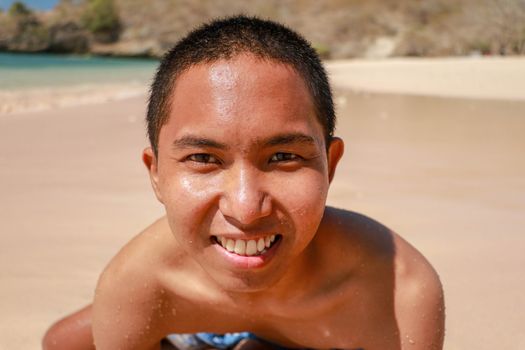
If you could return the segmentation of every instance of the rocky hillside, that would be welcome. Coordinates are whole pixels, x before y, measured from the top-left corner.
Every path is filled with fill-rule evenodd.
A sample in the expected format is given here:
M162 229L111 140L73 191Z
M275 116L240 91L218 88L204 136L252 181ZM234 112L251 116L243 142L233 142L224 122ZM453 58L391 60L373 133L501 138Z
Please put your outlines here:
M19 2L0 15L0 50L14 51L91 53L110 55L139 56L160 56L190 29L203 22L216 17L242 13L278 20L298 30L312 43L325 58L412 56L452 56L474 54L491 54L498 55L525 54L525 0L400 0L396 1L384 0L297 0L293 1L265 0L240 1L236 0L151 0L146 2L141 0L62 0L52 11L39 13L32 12Z

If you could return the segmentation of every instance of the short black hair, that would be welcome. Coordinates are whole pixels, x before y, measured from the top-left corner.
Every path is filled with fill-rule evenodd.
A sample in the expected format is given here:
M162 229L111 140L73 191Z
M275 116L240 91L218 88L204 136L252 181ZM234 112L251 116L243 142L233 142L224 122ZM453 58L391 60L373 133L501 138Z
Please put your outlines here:
M326 146L330 143L335 127L335 115L332 95L326 72L318 55L307 40L297 33L281 24L267 20L240 15L212 21L194 30L181 40L168 52L164 56L157 71L151 87L147 113L147 126L148 136L155 155L158 155L158 140L161 127L167 122L170 112L171 100L176 80L184 71L200 63L211 63L224 59L230 59L242 53L249 53L259 58L273 60L280 63L288 64L298 72L304 80L311 94L317 117L324 130Z

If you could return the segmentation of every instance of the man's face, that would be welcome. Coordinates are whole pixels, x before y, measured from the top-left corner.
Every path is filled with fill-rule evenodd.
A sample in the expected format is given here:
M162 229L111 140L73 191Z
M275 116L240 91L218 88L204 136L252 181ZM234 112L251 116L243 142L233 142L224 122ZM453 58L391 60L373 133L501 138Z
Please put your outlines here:
M182 248L200 264L205 271L226 290L255 291L269 287L283 277L298 259L315 235L324 212L329 180L342 153L342 141L336 140L331 146L327 157L323 129L316 117L310 95L303 80L290 66L270 61L261 60L249 55L241 55L230 60L194 66L177 78L168 122L160 130L157 162L149 149L144 152L157 196L165 206L170 227Z

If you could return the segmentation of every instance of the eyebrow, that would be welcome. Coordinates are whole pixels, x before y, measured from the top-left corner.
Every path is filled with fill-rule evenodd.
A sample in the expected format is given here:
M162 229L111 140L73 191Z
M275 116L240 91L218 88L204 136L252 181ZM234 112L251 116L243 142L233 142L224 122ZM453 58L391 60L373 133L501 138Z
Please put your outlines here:
M280 134L272 137L265 141L264 144L266 146L275 146L291 144L315 144L314 138L308 135L301 133L287 133L283 134Z
M180 148L184 149L189 148L194 148L207 147L225 150L230 148L227 145L208 138L200 137L192 135L187 135L175 140L172 144L173 149ZM314 138L308 135L301 133L284 133L269 138L261 142L264 146L268 147L292 144L315 144Z
M222 149L226 149L230 148L226 145L213 140L201 137L191 135L187 135L175 140L172 144L172 148L191 148L208 147Z

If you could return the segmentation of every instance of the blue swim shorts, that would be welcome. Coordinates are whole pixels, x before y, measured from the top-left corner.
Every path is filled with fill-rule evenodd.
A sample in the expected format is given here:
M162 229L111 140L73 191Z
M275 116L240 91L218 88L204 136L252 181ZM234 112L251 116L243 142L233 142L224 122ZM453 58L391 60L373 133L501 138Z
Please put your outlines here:
M238 333L227 333L223 334L209 333L181 334L172 334L165 337L180 350L201 350L208 349L211 347L223 350L230 350L241 341L245 339L257 339L257 340L270 345L275 349L280 350L284 350L288 349L257 337L253 333L245 332Z

